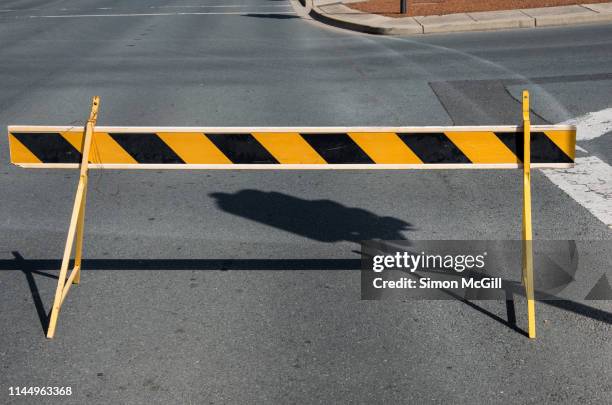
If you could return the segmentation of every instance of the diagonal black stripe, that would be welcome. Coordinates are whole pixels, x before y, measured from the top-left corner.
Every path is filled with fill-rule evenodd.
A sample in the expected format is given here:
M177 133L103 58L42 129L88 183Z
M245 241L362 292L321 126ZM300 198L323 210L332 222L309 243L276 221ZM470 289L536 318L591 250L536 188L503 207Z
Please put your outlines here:
M239 164L273 164L280 163L250 134L205 134L221 151L232 163Z
M568 156L543 132L532 132L530 137L531 145L531 163L571 163L574 161ZM507 132L503 133L496 133L497 137L516 155L519 162L522 162L524 150L523 133Z
M532 132L530 137L531 141L531 161L534 163L573 163L573 160L561 149L543 132ZM521 142L523 138L521 135Z
M185 163L156 133L108 133L112 138L129 154L139 163L146 164L181 164Z
M438 164L453 163L472 163L455 144L443 133L425 133L417 134L399 133L398 135L403 142L425 163L434 163Z
M373 164L374 162L346 133L322 133L320 134L301 134L308 144L329 164Z
M81 153L75 148L59 133L18 133L12 132L12 134L43 163L80 163L81 159Z
M522 162L524 150L523 133L509 132L498 132L494 134L516 155L519 162Z

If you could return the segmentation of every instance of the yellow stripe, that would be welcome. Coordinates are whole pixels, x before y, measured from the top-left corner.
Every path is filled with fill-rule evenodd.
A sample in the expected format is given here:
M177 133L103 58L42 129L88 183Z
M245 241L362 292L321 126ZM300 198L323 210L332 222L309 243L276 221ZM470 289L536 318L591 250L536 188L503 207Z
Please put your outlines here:
M92 141L92 145L89 157L89 163L95 163L106 164L113 163L136 164L137 162L115 141L107 133L99 132L95 132ZM82 143L83 131L70 131L68 132L61 132L61 135L76 149L80 152L82 151Z
M62 137L63 137L76 149L80 152L82 151L83 134L83 130L79 130L81 131L76 131L62 132L60 133Z
M486 132L445 132L446 136L463 152L472 163L517 163L518 159L512 151L496 136L494 132Z
M15 164L26 163L42 163L37 157L11 134L9 132L9 141L10 149L11 163Z
M108 133L102 132L94 132L89 158L90 163L98 163L105 164L114 163L135 164L139 163L117 143Z
M186 164L231 164L232 162L202 133L179 133L165 132L167 133L156 133Z
M576 135L576 131L570 130L559 130L555 131L545 131L546 136L548 136L555 144L558 147L567 155L573 160L575 159Z
M326 162L298 133L253 133L252 135L260 142L265 149L269 152L282 164L325 164Z
M371 133L362 132L358 133L350 133L348 134L367 155L377 164L418 164L423 163L419 157L394 133L383 132L377 133Z

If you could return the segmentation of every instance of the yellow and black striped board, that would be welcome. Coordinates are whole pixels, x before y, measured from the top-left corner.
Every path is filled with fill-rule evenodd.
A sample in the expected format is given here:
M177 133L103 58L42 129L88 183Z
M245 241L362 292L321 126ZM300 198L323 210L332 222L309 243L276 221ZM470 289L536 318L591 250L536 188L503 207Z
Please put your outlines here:
M289 127L247 128L239 127L216 128L170 127L96 127L93 136L89 167L107 169L144 169L148 168L191 169L378 169L477 168L518 168L523 154L523 132L521 127L511 126L492 127L318 127L295 128ZM38 168L77 168L81 159L83 129L77 127L9 126L8 131L12 163L23 167ZM575 155L576 128L572 126L531 126L531 161L533 167L550 168L572 167Z

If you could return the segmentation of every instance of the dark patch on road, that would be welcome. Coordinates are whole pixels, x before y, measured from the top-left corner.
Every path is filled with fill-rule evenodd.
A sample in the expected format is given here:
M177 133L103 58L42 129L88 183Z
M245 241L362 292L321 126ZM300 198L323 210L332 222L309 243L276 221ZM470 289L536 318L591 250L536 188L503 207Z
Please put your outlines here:
M521 101L513 97L507 89L507 86L542 84L599 81L612 79L612 73L600 73L598 74L583 74L525 78L513 78L490 80L469 80L430 82L430 86L451 119L454 125L522 125ZM532 110L532 124L540 125L551 124Z
M507 91L504 81L500 80L474 81L460 81L430 82L430 86L451 119L454 125L522 125L522 104ZM547 124L548 122L536 114L532 114L532 124Z

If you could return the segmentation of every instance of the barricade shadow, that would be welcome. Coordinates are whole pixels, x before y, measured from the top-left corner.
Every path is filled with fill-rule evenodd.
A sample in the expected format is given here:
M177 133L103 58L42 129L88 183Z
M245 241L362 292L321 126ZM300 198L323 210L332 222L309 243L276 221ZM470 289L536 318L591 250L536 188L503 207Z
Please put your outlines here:
M216 204L222 211L320 242L329 242L348 241L357 242L376 239L385 240L405 240L403 233L412 230L413 226L404 220L387 216L381 216L361 208L349 207L334 201L325 199L313 200L307 200L277 192L267 192L251 189L244 189L232 194L228 193L214 193L208 194L215 199Z
M403 233L413 229L411 224L403 220L387 216L380 216L364 209L346 206L330 200L307 200L280 193L246 189L235 193L210 193L220 210L260 223L317 241L330 243L341 241L358 242L366 240L407 240ZM208 270L212 271L247 270L324 270L361 270L361 259L83 259L82 266L84 271L97 270ZM17 270L24 273L44 332L49 318L41 299L34 275L57 279L56 275L46 273L47 270L59 270L62 260L27 260L18 252L13 252L14 260L0 260L0 270ZM462 302L471 308L522 334L527 332L517 327L513 294L522 295L521 283L505 282L507 319L488 311L471 300L456 296L449 292L451 297ZM578 302L565 301L541 301L549 305L612 325L612 314Z
M470 297L466 298L462 297L450 290L442 288L437 289L452 298L462 302L471 308L485 315L519 333L528 337L528 332L518 327L516 320L515 300L515 296L526 298L524 287L520 282L517 281L502 279L502 286L505 296L507 319L504 319L498 315L476 304ZM580 315L603 323L612 324L612 313L574 301L565 299L560 299L546 292L535 290L536 301L542 303ZM422 277L414 273L407 272L406 274L418 279ZM474 271L473 275L485 276Z
M487 316L503 325L524 336L528 336L528 332L518 327L516 319L516 313L514 303L514 294L517 293L520 295L520 291L514 286L510 287L510 284L505 280L503 280L502 285L505 295L505 303L507 320L479 305L475 301L479 301L478 297L472 300L470 296L464 297L451 290L443 288L434 289L449 297L447 300L454 300L459 301L472 309L477 311L482 314ZM407 276L418 280L427 277L410 271L403 271ZM435 274L437 271L430 271L421 269L422 272Z
M157 260L125 259L82 259L83 272L106 270L144 271L192 270L215 271L258 270L287 271L291 270L300 271L308 270L333 271L359 271L361 267L361 259L161 259ZM25 276L43 332L46 335L50 314L45 308L34 275L45 277L57 280L57 275L45 272L52 271L57 272L61 265L61 259L25 259L18 251L13 251L14 260L0 260L0 271L5 270L21 271Z
M145 270L189 270L212 271L267 270L286 271L290 270L349 271L359 271L361 267L361 259L171 259L151 260L129 259L83 259L83 271L118 270L134 271ZM21 271L25 275L42 329L45 334L49 315L44 306L35 279L33 275L57 279L56 275L45 272L58 270L62 260L26 259L18 252L13 252L14 260L0 260L0 270L8 270ZM483 314L518 333L526 335L526 331L517 326L513 295L524 297L523 287L517 282L508 281L504 280L503 287L506 292L506 305L507 319L484 308L475 302L456 295L449 291L444 291L450 297ZM612 324L612 313L588 306L582 303L568 300L538 300L539 302L605 323Z
M35 268L30 261L23 258L22 255L17 252L13 251L14 260L15 268L22 271L26 278L38 317L44 334L46 334L50 315L45 309L44 305L40 296L40 293L33 275L34 274L55 279L58 277L41 271ZM57 261L57 262L61 265L61 261ZM55 268L59 270L59 267Z

